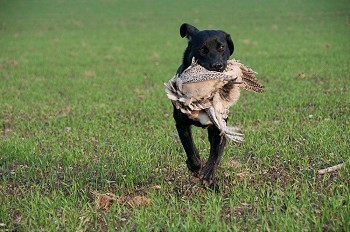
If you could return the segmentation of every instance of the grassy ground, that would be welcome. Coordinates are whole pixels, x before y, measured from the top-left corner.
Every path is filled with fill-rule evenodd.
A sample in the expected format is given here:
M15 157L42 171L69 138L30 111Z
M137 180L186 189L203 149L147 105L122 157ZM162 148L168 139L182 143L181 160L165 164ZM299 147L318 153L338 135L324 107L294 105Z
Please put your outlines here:
M350 136L350 43L350 6L346 0L332 1L238 1L135 1L74 1L64 0L42 1L19 1L0 0L0 201L0 230L35 231L94 231L98 230L173 231L222 231L226 230L291 231L350 231L350 176L349 172ZM196 179L191 176L184 165L185 155L175 131L170 102L165 96L163 83L170 79L180 63L187 42L179 37L179 26L184 22L192 23L201 29L222 29L230 33L235 43L234 57L256 70L262 83L266 86L266 92L262 94L243 92L239 103L231 109L230 125L240 125L245 132L246 142L242 145L228 144L218 174L221 193L203 189ZM209 148L205 130L195 129L195 138L203 158L207 157ZM316 176L316 170L342 163L346 165L336 172Z

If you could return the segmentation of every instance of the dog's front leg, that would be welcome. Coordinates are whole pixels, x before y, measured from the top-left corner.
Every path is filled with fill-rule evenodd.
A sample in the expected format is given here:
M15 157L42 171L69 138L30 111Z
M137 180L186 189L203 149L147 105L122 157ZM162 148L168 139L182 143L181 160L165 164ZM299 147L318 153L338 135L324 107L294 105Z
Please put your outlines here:
M191 172L197 172L199 171L201 167L201 163L199 154L197 149L195 146L192 136L191 129L191 125L179 123L180 122L176 122L176 127L182 144L186 153L187 157L187 166Z
M222 156L223 151L227 141L225 135L221 134L221 132L218 128L214 126L210 126L209 128L208 126L208 136L210 144L210 154L206 164L202 171L201 176L202 177L205 184L211 187L214 186L215 178L215 173L216 171Z
M198 172L201 168L201 162L200 158L199 153L194 143L191 130L191 125L194 123L189 118L173 105L173 115L180 140L183 146L187 156L187 166L191 172Z

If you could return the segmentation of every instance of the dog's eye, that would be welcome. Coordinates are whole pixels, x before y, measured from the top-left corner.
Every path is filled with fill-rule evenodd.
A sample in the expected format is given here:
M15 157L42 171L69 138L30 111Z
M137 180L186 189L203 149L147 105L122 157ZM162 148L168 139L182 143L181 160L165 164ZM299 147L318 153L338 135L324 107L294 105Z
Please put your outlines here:
M202 55L206 55L209 51L208 48L204 46L204 48L203 46L200 50L200 52Z
M221 52L225 50L225 46L223 45L219 45L217 49L220 53Z

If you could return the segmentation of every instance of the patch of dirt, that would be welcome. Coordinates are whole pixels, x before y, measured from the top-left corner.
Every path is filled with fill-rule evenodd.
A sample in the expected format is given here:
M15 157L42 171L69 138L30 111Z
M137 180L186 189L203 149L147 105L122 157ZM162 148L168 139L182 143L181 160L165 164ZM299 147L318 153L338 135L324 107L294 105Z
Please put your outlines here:
M96 193L95 196L95 208L98 210L104 210L108 212L110 207L112 206L116 199L116 196L114 194L110 193L100 194L101 193Z
M132 208L137 208L151 206L153 205L153 203L150 198L148 198L144 196L140 196L136 195L138 196L128 197L130 196L126 197L124 196L119 198L118 203L121 204L126 204Z
M278 25L276 24L272 24L271 27L272 30L278 30Z
M18 65L18 61L16 60L11 60L10 62L9 60L9 65L13 67L17 66Z
M128 208L139 208L143 207L152 206L153 204L152 200L146 196L140 195L127 194L120 196L116 196L115 194L111 193L103 193L105 194L98 193L94 193L95 202L95 206L96 210L102 210L108 212L109 212L110 207L115 203L117 204L126 206Z
M89 71L85 71L84 74L84 76L88 77L92 77L96 76L96 75L95 71L87 70Z
M3 123L3 130L5 134L7 134L13 132L13 129L12 128L9 120L5 120Z
M301 72L299 73L295 76L297 78L304 79L310 76L306 74L307 73Z

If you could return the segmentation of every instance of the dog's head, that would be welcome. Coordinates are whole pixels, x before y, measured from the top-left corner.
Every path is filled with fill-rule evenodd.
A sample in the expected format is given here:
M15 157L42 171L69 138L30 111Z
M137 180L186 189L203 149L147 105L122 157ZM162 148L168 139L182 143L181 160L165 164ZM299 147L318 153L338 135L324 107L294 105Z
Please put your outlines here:
M191 63L194 57L198 64L211 71L216 71L223 72L227 65L227 61L234 50L234 45L230 35L223 31L217 30L206 30L200 31L195 27L191 25L184 23L180 28L180 33L181 37L186 37L188 40L188 46L185 51L184 56L183 63L184 69L188 67Z

